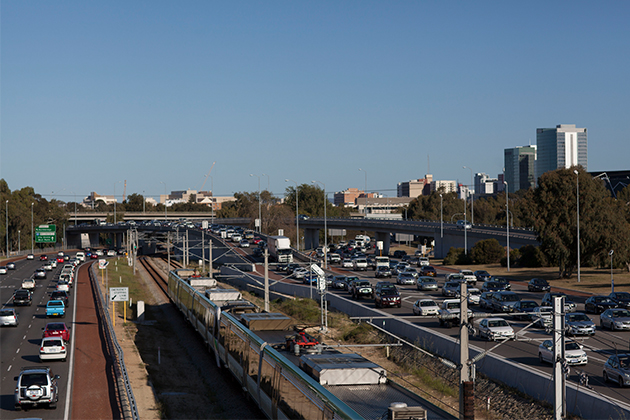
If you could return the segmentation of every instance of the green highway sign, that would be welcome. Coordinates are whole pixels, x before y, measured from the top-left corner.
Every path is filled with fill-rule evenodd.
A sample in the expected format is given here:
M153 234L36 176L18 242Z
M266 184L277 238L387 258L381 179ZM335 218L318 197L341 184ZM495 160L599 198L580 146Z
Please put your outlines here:
M40 225L35 228L35 243L56 243L56 225Z

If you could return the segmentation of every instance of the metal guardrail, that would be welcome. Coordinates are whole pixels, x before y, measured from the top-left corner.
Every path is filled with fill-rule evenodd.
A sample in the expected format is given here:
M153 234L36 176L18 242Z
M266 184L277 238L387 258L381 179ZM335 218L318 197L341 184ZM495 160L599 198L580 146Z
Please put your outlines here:
M106 339L107 348L114 357L112 365L114 369L116 387L119 395L122 415L125 420L139 420L139 413L124 361L124 354L122 349L118 343L109 312L108 305L104 304L105 300L98 283L98 276L95 270L96 264L92 264L89 271L91 284L98 298L96 302L98 313L102 321L103 334Z

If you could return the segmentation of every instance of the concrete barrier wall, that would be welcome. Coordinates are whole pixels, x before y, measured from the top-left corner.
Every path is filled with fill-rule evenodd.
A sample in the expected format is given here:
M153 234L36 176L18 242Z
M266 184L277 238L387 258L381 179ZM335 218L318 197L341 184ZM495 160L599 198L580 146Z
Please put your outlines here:
M363 317L372 318L372 322L393 334L406 338L412 342L417 342L420 346L457 364L459 359L459 343L451 337L434 330L413 324L408 321L394 317L390 314L381 310L364 307L356 302L339 295L328 293L326 297L329 309L333 309L347 314L351 317ZM514 388L536 399L553 404L554 392L552 377L534 369L530 369L494 354L489 354L476 363L477 371L492 379ZM630 405L598 394L588 389L580 388L575 383L567 383L566 403L568 412L583 418L597 418L630 419ZM308 298L312 295L309 286L284 283L276 283L270 286L270 291L285 295ZM244 286L255 281L256 277L225 266L220 273L233 279L231 281ZM481 348L469 345L470 359L482 352ZM313 297L318 299L317 291L313 288Z

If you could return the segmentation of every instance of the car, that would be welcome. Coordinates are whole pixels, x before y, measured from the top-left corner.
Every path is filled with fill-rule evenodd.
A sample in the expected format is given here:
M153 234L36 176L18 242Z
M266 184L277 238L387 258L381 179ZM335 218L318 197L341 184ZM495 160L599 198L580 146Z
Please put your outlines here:
M419 256L417 265L420 267L430 266L430 261L428 257L420 257Z
M243 238L240 234L236 233L232 235L231 240L233 242L240 242Z
M440 326L444 327L449 328L454 325L460 323L460 319L461 303L459 299L445 299L442 303L438 314L439 316L439 322ZM472 312L469 308L467 312L469 317L472 316Z
M18 315L14 309L10 308L0 309L0 326L12 326L17 327L19 323Z
M48 261L41 267L46 271L52 271L53 268L51 263L52 262Z
M367 258L355 258L351 261L353 261L353 269L356 271L366 271L368 268Z
M609 296L600 296L592 296L588 298L585 302L585 312L588 313L600 314L601 313L608 309L615 308L618 306Z
M621 387L623 387L630 384L630 353L619 353L610 356L604 365L603 370L603 376L604 382L614 381Z
M21 286L22 289L33 290L35 287L35 280L33 279L24 279Z
M16 410L28 407L35 407L41 405L46 405L52 409L56 409L59 397L58 392L58 385L59 375L54 375L48 366L40 367L25 367L21 368L20 375L13 377L16 382L14 397L14 403Z
M520 299L519 295L514 292L508 291L501 291L499 292L494 292L492 295L492 309L497 312L508 312L506 313L514 312L514 306Z
M456 223L457 228L470 229L472 228L472 226L470 222L463 220L458 220Z
M8 262L6 265L7 269L10 270L14 270L16 269L16 265L15 262Z
M59 300L63 301L66 307L68 306L69 302L69 297L67 292L65 291L56 290L51 293L50 301L51 300Z
M530 316L530 321L533 322L533 325L539 328L548 328L552 326L553 322L553 308L548 306L540 306L533 309Z
M491 341L512 339L515 335L514 331L507 321L502 318L484 318L479 323L477 330L477 334L479 338L484 338Z
M305 268L303 267L298 267L293 271L292 276L296 279L302 279L311 272Z
M469 284L476 285L477 279L476 277L471 270L460 270L459 274L463 276L465 281Z
M15 306L22 305L26 305L31 306L32 304L32 293L30 289L22 289L15 291L12 298L13 300L13 305Z
M408 267L410 266L410 264L406 262L399 262L399 263L395 265L395 266L392 270L392 274L394 275L398 275L399 273L403 271Z
M242 240L241 240L239 245L240 245L241 248L249 248L250 246L250 244L248 240L244 239Z
M52 259L50 260L49 261L50 265L53 269L57 267L58 263L56 259Z
M528 283L528 291L533 292L549 292L551 287L548 282L544 279L538 278L532 278Z
M45 269L41 268L35 270L34 277L37 279L46 279L47 276L46 271Z
M317 274L313 273L309 271L302 279L302 283L305 284L310 285L317 284L318 278Z
M439 307L436 302L431 299L420 299L415 302L414 303L412 308L414 315L428 316L429 315L437 315L439 311Z
M48 260L48 256L45 254L41 254L39 258L40 261L46 261Z
M416 284L417 290L428 291L436 291L438 290L438 286L437 282L433 277L425 276L421 276L416 280Z
M456 297L457 295L457 289L460 285L460 281L447 281L442 287L442 296L449 297Z
M630 309L630 293L628 292L613 292L609 294L609 296L618 306L623 308Z
M116 256L116 251L112 249L107 251L107 256L111 257Z
M580 335L594 335L596 328L594 323L588 316L583 313L577 312L573 313L569 313L565 314L565 330L566 334L571 336Z
M469 305L475 305L475 306L480 304L480 300L481 292L479 289L471 287L467 289L468 293L468 301Z
M579 365L586 365L588 361L587 353L583 350L583 346L573 341L565 341L565 346L564 359L568 365L574 366ZM554 358L554 351L553 340L544 340L539 346L538 353L539 361L542 363L546 362L553 364Z
M66 307L65 303L61 300L49 300L46 305L46 317L51 317L56 316L61 317L65 317L65 313Z
M76 253L75 256L76 259L82 262L85 262L86 260L86 256L85 252L80 251Z
M500 283L502 286L503 284L503 290L511 291L511 285L508 279L503 277L492 277L492 281Z
M351 294L353 299L359 299L362 297L372 297L374 291L372 286L369 281L365 280L361 280L353 282L352 287Z
M341 267L344 268L353 268L354 266L352 259L348 258L344 258L341 263Z
M376 266L375 274L374 274L376 278L391 278L392 276L391 270L390 270L388 266L378 266L377 268Z
M65 341L63 342L68 342L70 338L70 330L64 322L53 322L47 324L46 327L42 328L43 332L42 337L48 337L59 336Z
M63 263L64 261L64 257L62 254L61 256L57 256L56 259L57 263Z
M462 274L458 273L451 273L446 276L446 281L455 281L462 282L466 280L464 276Z
M67 356L67 347L65 341L60 337L46 337L42 339L40 346L39 355L40 361L49 360L60 360L65 363Z
M344 290L349 291L351 291L352 286L354 282L358 282L359 280L359 278L355 276L347 276L346 279L346 283L344 289Z
M492 310L492 295L494 292L487 291L489 292L483 292L481 293L479 303L480 309L483 309Z
M395 250L393 253L393 257L396 258L401 258L408 254L407 253L407 252L403 250Z
M60 279L57 283L56 290L59 291L64 291L69 292L70 285L68 281L62 280Z
M397 284L402 285L412 285L416 284L416 278L412 273L408 272L400 272L397 276Z
M401 298L395 285L388 282L378 282L375 288L374 297L376 307L393 306L401 307Z
M531 315L535 308L539 307L539 305L536 301L530 300L522 300L515 303L513 307L513 317L517 319L524 320L531 320Z
M341 257L339 254L335 253L328 253L327 256L329 263L340 263L341 261Z
M485 270L475 270L473 274L479 282L483 282L491 280L491 275Z
M336 276L333 278L332 287L335 289L345 289L346 287L346 276Z
M568 296L564 293L560 292L546 292L542 300L541 306L548 306L553 307L554 303L554 297L565 297L565 304L564 302L565 309L564 307L566 313L575 312L577 308L576 304L572 301L568 300Z
M34 260L34 255L32 254L27 254L27 255L26 259L29 260Z
M623 308L611 308L603 312L600 316L600 327L603 329L607 328L614 331L617 330L630 330L630 310Z
M438 274L433 266L423 266L420 271L420 275L423 276L429 276L434 277Z
M90 259L98 259L99 257L100 256L96 253L92 253L89 255ZM62 262L64 261L59 261L58 259L58 262Z
M5 266L0 266L0 274L7 274L8 272L8 268Z

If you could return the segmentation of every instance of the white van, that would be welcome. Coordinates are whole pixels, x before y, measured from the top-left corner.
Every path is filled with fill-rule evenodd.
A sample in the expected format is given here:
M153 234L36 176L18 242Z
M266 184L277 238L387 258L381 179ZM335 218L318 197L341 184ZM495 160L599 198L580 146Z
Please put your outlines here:
M85 254L84 252L77 252L75 256L75 258L82 262L85 262L86 259Z

